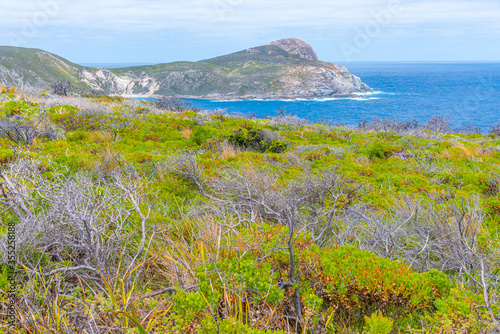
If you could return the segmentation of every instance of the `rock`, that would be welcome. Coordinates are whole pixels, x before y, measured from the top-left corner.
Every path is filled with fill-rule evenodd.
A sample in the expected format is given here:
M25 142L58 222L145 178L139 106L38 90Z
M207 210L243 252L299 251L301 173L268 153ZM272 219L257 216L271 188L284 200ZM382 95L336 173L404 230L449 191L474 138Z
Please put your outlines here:
M271 43L271 45L275 45L288 52L292 54L299 55L301 59L312 60L319 60L317 55L311 46L305 42L299 39L295 38L285 38Z

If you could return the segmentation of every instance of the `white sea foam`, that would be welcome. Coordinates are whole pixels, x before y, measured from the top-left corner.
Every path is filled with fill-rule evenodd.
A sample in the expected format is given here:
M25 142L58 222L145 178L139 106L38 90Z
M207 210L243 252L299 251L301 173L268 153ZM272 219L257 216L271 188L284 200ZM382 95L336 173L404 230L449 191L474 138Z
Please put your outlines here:
M239 99L227 100L223 100L211 99L207 101L214 103L227 102L232 102L249 101L253 101L251 100L243 100Z
M344 97L340 98L333 98L311 99L298 98L296 99L280 99L276 100L264 99L237 99L223 100L211 99L207 101L214 103L229 102L249 102L256 101L260 102L263 101L278 102L276 101L283 102L327 102L331 101L352 100L361 101L374 100L381 99L377 97ZM367 94L360 94L356 93L355 95L363 96L368 95L373 95L373 93Z
M359 95L363 96L364 95L392 95L395 93L390 93L382 91L372 91L374 92L358 93L353 93L353 95Z

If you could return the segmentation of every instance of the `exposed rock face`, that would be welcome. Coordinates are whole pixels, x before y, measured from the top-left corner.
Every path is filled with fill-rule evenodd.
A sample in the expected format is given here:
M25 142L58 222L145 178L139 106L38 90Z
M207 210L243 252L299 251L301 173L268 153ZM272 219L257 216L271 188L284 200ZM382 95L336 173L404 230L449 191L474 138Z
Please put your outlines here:
M253 48L227 55L197 62L182 62L107 70L80 66L41 50L4 47L0 47L0 83L13 82L18 88L22 84L40 87L49 87L51 82L67 80L80 90L88 90L92 89L115 95L158 96L171 96L216 99L270 99L327 98L344 97L372 91L360 78L351 74L343 67L330 63L318 61L317 55L309 45L301 40L292 38L279 40L268 45Z
M275 45L292 54L299 55L301 59L312 60L319 60L315 52L311 46L305 42L299 39L295 38L285 38L271 43L271 45Z
M362 93L371 92L371 90L366 84L362 83L360 78L349 73L345 67L339 66L332 63L324 63L322 67L316 66L306 65L289 68L287 72L281 77L285 87L283 95L288 96L294 96L300 98L318 98L333 97L343 95L349 95L357 93Z

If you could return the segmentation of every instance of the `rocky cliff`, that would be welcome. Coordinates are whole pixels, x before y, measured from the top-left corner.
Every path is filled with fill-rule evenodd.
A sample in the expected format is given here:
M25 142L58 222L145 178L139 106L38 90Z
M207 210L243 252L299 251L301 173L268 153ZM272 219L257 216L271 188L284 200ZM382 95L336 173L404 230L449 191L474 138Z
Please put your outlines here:
M250 48L236 53L197 62L179 62L155 65L115 69L100 69L79 66L50 53L40 50L4 47L0 47L0 82L45 87L54 81L69 80L81 90L93 89L116 95L165 96L229 99L280 99L341 97L370 92L370 88L357 77L349 73L346 68L330 63L319 61L312 47L298 39L282 39L268 45Z
M297 55L302 59L311 60L319 60L315 52L311 46L305 42L299 39L293 38L285 38L271 43L271 45L275 45L288 52L292 54Z

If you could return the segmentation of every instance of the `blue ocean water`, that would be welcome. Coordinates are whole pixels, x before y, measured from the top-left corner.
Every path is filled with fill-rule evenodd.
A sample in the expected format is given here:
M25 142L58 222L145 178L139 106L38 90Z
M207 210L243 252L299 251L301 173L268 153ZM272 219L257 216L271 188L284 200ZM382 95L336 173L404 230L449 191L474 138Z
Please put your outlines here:
M367 99L335 99L288 101L266 101L244 100L224 101L195 99L190 101L192 105L204 109L213 109L222 108L232 112L247 114L254 114L259 117L274 115L279 108L284 107L288 112L313 121L327 119L333 122L355 125L362 119L385 118L396 118L400 120L417 120L424 123L432 117L439 115L451 118L451 126L458 127L473 125L478 127L483 131L488 131L489 127L500 122L500 63L487 63L417 62L351 62L339 64L346 67L352 73L358 76L376 92Z
M351 73L358 76L374 90L375 94L368 95L369 99L352 99L289 101L236 101L190 100L194 106L204 109L226 108L230 112L249 114L255 113L259 117L276 114L277 109L284 107L288 112L313 121L323 119L355 126L361 119L386 118L396 118L400 120L417 120L424 123L432 117L439 115L451 118L451 126L458 127L473 125L478 127L483 131L488 131L491 126L500 122L500 63L474 63L382 62L352 62L340 65L346 66Z

